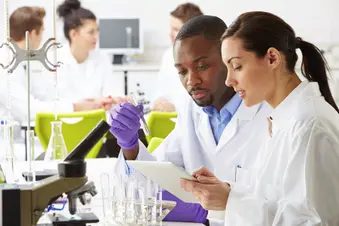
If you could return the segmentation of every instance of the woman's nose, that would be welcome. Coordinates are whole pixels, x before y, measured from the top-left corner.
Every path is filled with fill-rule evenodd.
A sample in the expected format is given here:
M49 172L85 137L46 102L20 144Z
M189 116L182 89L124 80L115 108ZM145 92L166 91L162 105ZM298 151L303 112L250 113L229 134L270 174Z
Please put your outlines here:
M226 86L230 87L234 87L237 83L235 79L234 79L232 74L230 73L228 73L226 77L226 78L225 82Z

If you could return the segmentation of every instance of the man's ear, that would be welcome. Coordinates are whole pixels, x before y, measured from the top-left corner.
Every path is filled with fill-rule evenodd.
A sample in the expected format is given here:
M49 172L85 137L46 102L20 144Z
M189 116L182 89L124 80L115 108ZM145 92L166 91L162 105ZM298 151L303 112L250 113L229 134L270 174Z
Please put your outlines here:
M278 67L281 63L282 59L281 53L275 48L272 47L267 50L266 56L268 67L274 69Z
M29 31L29 36L30 40L34 39L37 35L37 30L36 29L32 30L30 33Z

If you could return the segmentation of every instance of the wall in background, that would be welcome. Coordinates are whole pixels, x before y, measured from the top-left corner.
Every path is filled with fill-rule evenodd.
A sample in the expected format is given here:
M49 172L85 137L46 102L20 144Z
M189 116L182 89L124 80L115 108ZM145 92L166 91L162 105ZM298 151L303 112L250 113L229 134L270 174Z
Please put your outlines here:
M205 14L210 14L218 16L225 20L226 24L230 24L240 13L251 10L262 10L271 12L280 16L293 26L298 36L302 37L307 40L314 42L323 47L339 43L339 15L337 11L339 4L339 0L314 0L311 2L308 0L247 0L232 1L228 0L192 0L200 6ZM145 61L158 61L164 49L170 46L170 42L168 36L169 12L184 1L178 0L82 0L83 6L91 9L99 18L130 17L140 17L143 23L145 52L139 59ZM47 8L47 15L45 23L46 30L44 40L52 36L52 0L9 0L10 13L19 6L26 5L35 5ZM61 20L56 23L58 28L57 37L59 40L64 41ZM0 25L3 20L3 0L0 3ZM0 31L0 40L3 40L3 28ZM58 5L63 1L57 0Z

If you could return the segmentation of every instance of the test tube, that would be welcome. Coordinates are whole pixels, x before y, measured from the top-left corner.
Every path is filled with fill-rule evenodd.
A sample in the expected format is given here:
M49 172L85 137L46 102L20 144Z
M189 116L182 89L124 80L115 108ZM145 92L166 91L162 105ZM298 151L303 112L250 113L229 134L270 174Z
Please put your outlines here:
M162 225L161 215L162 213L162 193L159 185L147 178L146 180L147 184L147 191L146 195L147 205L147 225L153 226L157 226Z
M26 131L28 154L28 171L28 176L26 181L29 182L35 183L36 181L36 176L34 166L33 168L32 164L34 160L35 155L34 151L35 147L34 139L35 133L34 135L34 130L28 130Z
M126 177L125 186L125 195L126 201L125 199L126 204L125 208L125 223L135 225L136 222L135 205L136 200L135 195L135 191L137 188L137 182L136 178L132 175L130 175Z
M109 175L106 173L104 173L100 175L101 187L102 200L103 212L103 216L106 221L107 219L107 215L110 209L109 207L110 191L110 182Z
M146 121L143 115L143 112L140 118L141 123L142 127L143 130L146 136L149 135L150 135L150 131L148 126L147 125ZM132 91L129 95L129 102L135 106L139 105L138 104L138 102L136 98L134 93Z

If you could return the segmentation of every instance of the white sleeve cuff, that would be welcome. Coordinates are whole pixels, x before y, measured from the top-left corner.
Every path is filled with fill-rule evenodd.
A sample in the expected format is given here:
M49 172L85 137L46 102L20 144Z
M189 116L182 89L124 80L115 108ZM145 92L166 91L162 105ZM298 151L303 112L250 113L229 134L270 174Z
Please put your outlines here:
M264 208L266 201L265 199L255 196L248 192L248 188L235 183L235 184L231 185L231 189L226 207L225 220L225 225L240 225L244 226L249 225L261 225L263 218L263 213L261 212Z
M148 150L143 143L139 140L139 152L137 157L136 160L150 161L154 161L157 159L151 155L148 151Z

